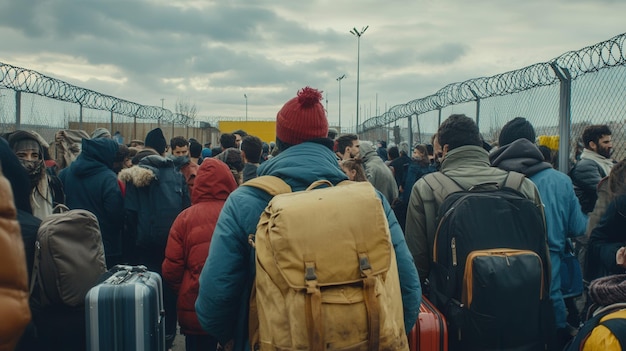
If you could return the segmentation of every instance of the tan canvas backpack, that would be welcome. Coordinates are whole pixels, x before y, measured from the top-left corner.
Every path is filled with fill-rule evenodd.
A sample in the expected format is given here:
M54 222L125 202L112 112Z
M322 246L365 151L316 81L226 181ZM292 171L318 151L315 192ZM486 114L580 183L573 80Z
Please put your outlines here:
M278 177L264 176L247 181L244 185L262 189L274 196L261 216L256 234L250 238L256 249L256 280L251 299L250 322L251 350L409 350L403 322L403 308L396 260L386 217L380 200L370 182L343 182L333 187L327 180L312 183L307 190L292 193L290 187ZM323 184L329 187L316 189Z

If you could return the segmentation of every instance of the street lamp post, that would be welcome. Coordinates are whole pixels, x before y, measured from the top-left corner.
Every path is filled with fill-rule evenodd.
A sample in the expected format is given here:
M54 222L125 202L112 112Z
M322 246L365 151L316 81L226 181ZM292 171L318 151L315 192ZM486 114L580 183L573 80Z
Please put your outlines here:
M360 39L369 26L364 26L360 32L355 27L349 32L356 36L358 44L357 51L357 84L356 105L356 130L358 135L359 119L359 100L360 66Z
M346 78L346 76L344 73L343 75L335 79L339 82L339 103L338 114L339 122L338 120L339 133L341 133L341 81Z
M248 101L247 94L244 94L245 102L245 108L246 106L245 115L245 119L247 123L248 117Z

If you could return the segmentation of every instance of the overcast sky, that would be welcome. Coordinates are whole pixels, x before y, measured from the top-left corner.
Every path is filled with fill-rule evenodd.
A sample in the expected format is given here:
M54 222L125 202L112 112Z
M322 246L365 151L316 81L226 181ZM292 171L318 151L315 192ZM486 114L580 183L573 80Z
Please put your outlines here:
M357 40L348 30L368 26L360 42L360 121L383 113L386 108L432 94L449 83L501 73L554 58L567 51L580 49L625 32L626 0L478 0L473 1L431 0L362 0L358 1L332 0L141 0L0 0L0 62L29 69L89 89L142 104L160 106L173 110L177 101L187 101L197 106L200 119L245 116L247 94L249 119L270 119L301 88L307 85L323 90L331 124L337 125L339 108L339 75L347 76L341 83L341 104L342 126L353 126L356 114Z

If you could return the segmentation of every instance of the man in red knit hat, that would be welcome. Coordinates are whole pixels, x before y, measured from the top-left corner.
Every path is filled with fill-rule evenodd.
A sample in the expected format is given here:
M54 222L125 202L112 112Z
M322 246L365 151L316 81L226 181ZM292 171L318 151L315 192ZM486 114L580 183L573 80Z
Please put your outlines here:
M222 344L232 341L233 350L248 350L248 321L250 294L255 275L254 250L248 242L248 234L255 233L260 216L272 197L264 191L250 186L239 186L227 199L215 228L207 260L200 277L200 287L195 306L199 321L204 330L219 340ZM321 102L322 96L320 91L307 87L298 92L297 96L288 101L276 115L276 144L280 151L278 155L260 165L257 172L259 176L268 175L279 177L289 185L294 192L304 190L316 180L328 180L332 185L348 179L339 166L332 150L333 141L328 138L328 121ZM390 229L398 267L404 311L405 330L409 331L417 319L421 295L421 288L416 269L400 228L389 204L379 193Z

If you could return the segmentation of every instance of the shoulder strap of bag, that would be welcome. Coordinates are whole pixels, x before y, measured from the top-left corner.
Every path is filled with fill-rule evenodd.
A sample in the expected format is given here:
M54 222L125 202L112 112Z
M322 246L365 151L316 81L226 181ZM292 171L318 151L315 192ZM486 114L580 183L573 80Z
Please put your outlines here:
M626 320L619 318L616 318L608 320L599 323L609 329L614 336L617 338L623 350L626 346Z
M623 304L617 304L603 307L601 311L586 321L584 323L579 329L577 334L571 342L566 348L565 351L581 351L587 339L591 333L594 328L599 325L601 319L607 315L618 310L623 307ZM620 342L623 346L621 338L617 336L617 333L614 333ZM611 325L617 329L618 325ZM613 332L610 326L606 327ZM601 324L604 324L609 321L606 321ZM622 337L624 333L620 333Z
M422 177L426 183L433 191L435 198L437 204L441 204L448 195L454 192L462 191L466 190L452 179L441 172L432 172Z
M525 178L524 174L513 171L509 171L505 180L503 183L503 187L506 187L514 190L519 191L522 185Z
M293 192L291 188L286 182L279 178L275 176L271 176L263 176L251 179L242 184L244 186L248 186L260 189L264 191L273 196L279 195L280 194Z

